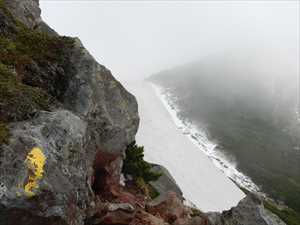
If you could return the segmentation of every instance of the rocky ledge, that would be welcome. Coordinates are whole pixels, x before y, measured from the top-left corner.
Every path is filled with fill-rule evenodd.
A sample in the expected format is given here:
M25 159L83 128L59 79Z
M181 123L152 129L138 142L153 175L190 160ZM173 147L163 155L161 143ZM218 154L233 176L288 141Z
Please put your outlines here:
M153 171L158 171L163 175L150 185L157 190L159 197L152 199L136 186L120 184L121 173L126 147L134 141L139 122L137 102L112 75L110 71L95 61L78 39L60 36L43 22L40 16L39 0L0 0L0 89L0 225L7 225L157 225L170 224L181 225L266 224L283 224L278 218L272 217L259 202L250 197L243 200L237 207L225 212L205 214L199 210L184 205L181 191L165 168L157 165L153 167Z

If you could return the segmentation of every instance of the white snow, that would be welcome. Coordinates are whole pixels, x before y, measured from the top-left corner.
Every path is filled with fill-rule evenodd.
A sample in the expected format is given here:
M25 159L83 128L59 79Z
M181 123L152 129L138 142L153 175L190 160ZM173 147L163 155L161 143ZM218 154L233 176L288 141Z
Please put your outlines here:
M126 86L137 98L139 106L139 113L141 120L139 130L136 139L139 145L145 146L145 160L162 165L166 167L175 179L183 192L186 199L194 204L200 209L205 212L212 211L221 211L229 209L234 206L246 195L218 168L208 156L183 133L179 120L170 110L168 111L157 94L149 82L139 82L134 84L129 84ZM214 144L207 141L205 146L209 149L214 149Z

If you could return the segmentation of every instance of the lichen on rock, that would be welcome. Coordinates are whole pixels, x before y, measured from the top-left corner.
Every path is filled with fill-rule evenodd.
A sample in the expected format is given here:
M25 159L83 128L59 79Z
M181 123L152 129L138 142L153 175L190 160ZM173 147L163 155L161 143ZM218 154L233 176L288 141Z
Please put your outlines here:
M34 194L34 190L38 188L39 187L38 183L40 179L42 179L44 171L44 167L46 160L46 158L44 154L41 149L42 148L36 147L34 147L28 154L25 162L29 172L29 175L28 180L25 186L24 185L24 190L27 196L32 197Z

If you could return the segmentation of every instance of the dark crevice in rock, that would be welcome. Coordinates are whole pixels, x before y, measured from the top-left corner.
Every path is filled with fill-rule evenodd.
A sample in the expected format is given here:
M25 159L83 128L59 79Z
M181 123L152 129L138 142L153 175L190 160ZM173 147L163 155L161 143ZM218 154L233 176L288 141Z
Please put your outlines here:
M92 189L94 192L94 194L99 195L104 192L105 188L105 181L107 178L109 174L108 173L104 168L99 168L94 170L94 180L92 185Z
M96 155L94 160L93 167L93 176L91 180L92 180L92 191L93 189L95 195L98 195L102 197L108 197L111 193L111 189L114 187L118 187L119 183L119 177L116 173L115 169L113 165L113 162L117 160L119 156L116 154L110 153L100 150L99 150Z

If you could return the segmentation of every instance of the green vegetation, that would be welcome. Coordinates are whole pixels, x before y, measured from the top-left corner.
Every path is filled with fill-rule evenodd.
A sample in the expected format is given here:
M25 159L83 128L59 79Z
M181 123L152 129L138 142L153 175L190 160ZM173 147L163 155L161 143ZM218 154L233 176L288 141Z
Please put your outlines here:
M264 206L270 211L275 214L280 218L288 225L300 225L300 214L291 209L287 208L288 209L280 209L274 204L269 201L264 201Z
M195 208L191 208L191 215L189 216L194 217L202 217L204 215L203 212L202 213L199 209Z
M9 12L5 6L5 4L4 0L0 0L0 8L3 12L4 11L5 14L11 17L12 17L11 13Z
M11 72L9 71L7 67L0 63L0 110L1 120L6 122L24 120L29 118L38 110L50 110L49 106L51 101L51 97L46 92L39 88L25 85L18 81L16 76Z
M8 135L9 132L5 124L12 121L18 121L28 119L32 117L36 111L41 110L49 110L52 97L45 92L41 89L37 87L32 87L24 84L17 80L16 75L8 69L8 67L4 65L0 61L0 145L3 143L7 143Z
M160 195L160 193L155 189L157 188L155 188L150 184L148 184L148 189L150 198L153 199L154 199Z
M0 122L0 144L5 143L9 142L8 141L9 136L9 132L7 127L6 124Z
M143 178L139 177L137 179L136 177L135 183L137 187L145 196L149 196L152 200L153 199L159 196L160 195L158 191L149 183L146 183Z
M135 142L133 142L127 147L126 152L126 157L124 161L123 168L123 172L125 176L128 175L132 176L133 180L134 180L136 185L144 194L153 198L157 197L159 194L155 189L155 188L148 183L151 181L156 181L161 175L160 173L156 173L152 171L151 172L152 166L152 165L144 160L144 147L141 147L137 146Z
M34 30L29 29L19 21L15 19L6 7L3 0L0 0L0 14L4 19L5 23L1 24L0 47L0 140L0 144L7 142L9 132L5 124L12 122L30 119L38 110L51 110L51 106L57 104L61 99L68 85L68 81L74 70L70 58L74 44L74 39L66 37L53 36Z
M264 207L276 215L281 219L288 225L300 225L300 214L295 211L292 209L288 208L280 209L280 207L275 203L269 200L263 200L263 203ZM237 186L247 195L251 192L242 187L236 183Z
M293 149L296 144L292 137L281 129L275 126L271 121L255 118L240 117L236 114L240 112L223 112L223 120L216 118L211 123L210 129L214 138L218 138L223 149L229 149L234 155L239 163L238 166L242 171L251 176L254 182L260 186L270 197L284 202L290 207L300 212L300 192L299 165L300 158Z
M73 38L50 36L44 33L34 31L24 27L19 26L15 35L8 37L0 37L0 46L1 50L0 55L0 62L8 66L15 68L19 80L28 85L42 88L51 95L60 99L67 85L68 77L72 72L73 67L71 66L70 59L70 52L74 45Z
M134 179L141 178L146 182L154 181L158 179L161 175L162 174L156 173L151 171L152 167L152 165L144 160L144 147L137 146L135 142L133 142L127 147L126 152L126 157L124 161L123 169L123 173L126 175L131 175Z

